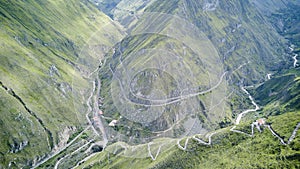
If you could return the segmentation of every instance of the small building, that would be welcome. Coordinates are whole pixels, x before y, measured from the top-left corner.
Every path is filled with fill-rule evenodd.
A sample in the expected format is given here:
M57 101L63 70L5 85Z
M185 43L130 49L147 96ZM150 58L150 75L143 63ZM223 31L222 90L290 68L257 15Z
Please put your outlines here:
M98 113L101 115L103 115L103 111L101 110L100 109Z
M261 118L262 119L258 119L257 122L259 126L265 125L266 121L265 123L265 119Z
M110 127L115 127L118 121L119 120L112 120L109 124Z

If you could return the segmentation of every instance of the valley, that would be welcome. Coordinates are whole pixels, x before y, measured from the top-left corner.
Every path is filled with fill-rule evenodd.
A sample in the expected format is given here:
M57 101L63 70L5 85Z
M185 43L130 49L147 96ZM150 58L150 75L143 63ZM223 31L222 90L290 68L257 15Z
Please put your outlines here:
M157 0L122 0L20 1L11 1L5 0L0 2L0 130L0 168L180 168L298 168L300 164L299 158L300 144L299 129L300 125L299 30L299 2L288 0L275 1L239 0L228 1L220 0L177 0L173 1Z

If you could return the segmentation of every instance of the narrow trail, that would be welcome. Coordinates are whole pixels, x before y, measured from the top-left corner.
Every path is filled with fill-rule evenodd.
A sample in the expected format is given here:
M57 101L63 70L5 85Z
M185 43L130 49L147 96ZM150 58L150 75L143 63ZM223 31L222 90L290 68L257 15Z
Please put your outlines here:
M89 141L80 147L76 149L76 150L71 153L66 155L60 159L55 163L54 169L58 169L58 167L61 162L62 161L66 158L73 155L74 154L79 151L83 148L85 147L93 141L95 141L93 139Z
M252 137L254 133L253 130L254 126L252 123L251 127L252 125L252 135L249 134L242 131L236 130L235 129L239 124L241 120L244 115L251 112L255 112L259 110L260 109L258 105L255 103L254 99L250 94L245 88L246 87L241 87L242 91L248 95L248 97L251 101L252 105L256 106L255 107L255 109L248 109L244 111L237 116L235 124L230 130L230 131L238 133L247 135L248 136Z
M159 147L154 158L153 154L152 156L151 149L151 145L154 143L151 142L149 143L148 144L148 151L149 155L153 161L155 161L159 154L161 149L161 144Z
M90 120L89 115L91 113L98 115L97 113L99 112L99 107L97 99L100 92L101 83L99 78L97 75L95 81L92 81L93 87L93 88L86 102L86 104L88 107L88 109L85 116L89 124L86 128L71 141L65 146L60 150L43 160L33 167L31 168L36 168L42 164L46 162L50 159L57 155L64 150L70 146L76 140L86 131L90 128L92 128L93 132L99 137L101 137L99 133L95 128L93 125L92 121ZM89 141L89 142L80 147L76 150L72 152L71 152L56 162L55 166L53 167L56 169L63 160L67 157L77 152L84 147L91 143L93 141ZM99 128L102 133L102 136L104 140L104 145L103 149L105 147L108 141L107 138L101 119L100 118L98 125ZM88 75L88 78L92 78L90 77L99 70L99 68L98 68ZM94 104L92 108L91 103L92 105L91 101L93 97ZM100 64L101 67L102 63L102 61ZM97 81L97 85L96 87L96 83ZM96 93L96 94L93 93L97 92ZM97 91L96 89L97 86Z
M177 144L178 148L184 151L187 149L187 146L190 138L188 137L185 142L184 146L183 148L180 144L181 139L178 139Z
M295 45L294 47L293 43L290 47L289 45L290 52L295 55L292 57L294 61L293 63L293 67L296 68L298 66L299 66L297 58L298 56L298 54L294 53L293 53Z
M100 141L93 144L88 148L88 152L94 145L99 145L103 146L103 151L107 145L108 141L107 135L102 121L102 117L97 113L100 111L99 108L98 98L100 94L101 86L101 81L97 73L94 81L93 82L93 90L92 90L90 95L88 98L86 103L88 107L88 110L86 114L86 118L88 122L90 127L92 127L92 128L94 132L97 136L101 137L102 136L103 141ZM96 124L96 128L97 126L101 132L101 136L100 135L98 131L95 128L92 122L89 117L89 114L92 113L93 118L95 118L99 119ZM79 166L79 165L92 157L98 153L93 153L77 163L73 168L75 168ZM99 68L95 69L96 70L91 73L90 73L88 77L91 78L93 77L90 77L102 68L102 65L106 63L106 58L103 63L102 60L99 65ZM91 101L93 97L93 106L90 105L92 105Z
M93 81L93 88L89 97L88 98L86 103L88 107L88 110L86 114L86 118L89 124L89 126L91 126L95 134L100 137L100 135L93 125L91 119L90 121L89 115L92 111L93 110L91 106L91 98L92 98L95 91L96 87L95 81Z
M234 126L230 129L230 131L242 134L249 135L247 136L252 137L253 134L251 135L242 131L236 130L235 129L237 126L236 125ZM253 130L253 127L252 128ZM253 132L252 131L252 133L253 133Z
M297 58L298 54L294 54L293 58L294 60L293 66L296 67L298 66L298 62Z
M236 120L235 124L238 125L240 122L243 116L248 113L257 111L258 109L259 111L259 106L255 103L253 98L249 93L244 87L241 87L241 88L248 96L251 101L251 102L255 107L255 109L250 109L246 110L239 114Z
M143 104L134 102L127 97L124 93L126 93L124 88L123 87L122 83L118 77L116 76L114 71L112 70L111 65L109 66L110 70L114 76L118 80L120 87L125 99L129 102L135 104L135 105L156 107L166 106L172 104L176 103L189 98L191 97L195 97L196 96L205 94L210 92L215 89L219 87L219 86L222 82L224 78L227 73L227 71L222 74L217 84L209 89L208 89L204 91L193 93L181 96L165 99L161 100L157 100L145 99L144 100L152 102L152 104ZM153 103L154 101L154 105ZM155 103L156 102L158 103Z
M300 126L300 122L299 122L292 133L292 134L289 139L287 143L288 144L290 144L292 141L296 136L298 129L299 131Z
M184 146L184 148L180 143L180 141L183 139L178 139L177 142L177 147L182 150L185 151L187 149L189 141L191 138L199 143L207 146L212 145L212 136L213 136L221 131L215 131L215 132L207 134L206 135L205 137L208 138L208 142L204 141L201 139L196 136L198 135L195 135L190 138L191 137L186 138L186 140ZM198 134L201 135L203 134Z
M208 139L208 142L206 142L196 137L196 136L195 134L192 138L202 144L207 145L211 145L212 144L211 137L217 133L219 132L216 131L212 133L207 135Z
M272 128L270 125L265 125L265 127L267 127L274 136L278 138L283 145L287 145L291 143L295 137L297 133L298 129L299 131L300 125L300 121L296 126L287 142L285 142L283 138L278 135Z
M258 105L255 103L254 99L250 94L245 88L246 87L241 87L242 91L244 91L248 96L248 97L251 101L251 102L255 107L255 109L248 109L239 114L236 120L235 124L230 130L230 131L238 133L248 135L246 136L253 137L254 135L254 123L252 123L251 128L252 132L251 134L241 131L235 129L240 122L243 116L248 113L257 111L260 109ZM285 142L283 138L282 138L274 131L270 125L262 125L265 127L276 137L278 138L283 145L287 145L291 143L296 136L298 129L299 131L300 125L300 121L296 126L287 142ZM199 143L207 146L212 144L212 136L219 132L216 131L212 133L211 133L205 136L208 138L208 142L206 142L201 139L197 138L197 135L192 136L192 139L196 140ZM177 147L182 150L185 151L187 148L189 141L190 138L187 138L185 142L184 147L181 145L180 144L181 139L180 138L177 142ZM260 132L261 132L260 128L258 127L257 127Z
M271 132L274 136L278 138L283 145L287 145L281 137L272 129L270 125L265 125Z
M48 161L50 159L57 155L63 151L76 141L84 132L88 130L91 126L89 126L86 128L81 132L72 140L62 148L49 156L36 164L36 165L32 167L32 169L36 168Z
M270 80L272 75L273 74L268 73L270 74L267 74L267 79Z
M99 110L98 97L100 93L101 83L100 78L99 80L99 76L96 77L96 78L98 86L97 85L97 90L95 95L94 96L94 118L96 115L99 119L99 122L98 120L97 126L100 130L101 131L104 144L103 145L103 149L105 148L108 142L107 134L106 133L102 120L101 116L98 114Z
M73 169L77 168L79 166L83 163L91 158L96 155L98 154L96 153L94 153L89 156L87 156L87 157L80 161L73 167L71 168Z

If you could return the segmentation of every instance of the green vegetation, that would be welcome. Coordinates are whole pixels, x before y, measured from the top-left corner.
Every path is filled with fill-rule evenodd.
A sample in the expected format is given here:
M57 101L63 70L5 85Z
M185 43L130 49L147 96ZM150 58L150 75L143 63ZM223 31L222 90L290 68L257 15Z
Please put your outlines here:
M296 46L296 47L293 52L300 54L300 21L300 17L298 14L300 11L300 4L294 4L290 3L288 7L289 8L284 8L276 11L271 15L270 20L277 29L279 33L285 37L290 40L290 42Z
M175 147L160 154L156 160L152 162L151 158L136 159L132 158L128 158L120 156L116 156L108 152L103 152L95 156L79 167L88 168L126 168L130 167L139 168L296 168L300 167L300 162L298 159L300 151L299 143L300 139L299 131L291 144L287 146L282 145L278 139L272 135L269 130L265 129L261 134L256 130L253 138L247 136L242 134L232 132L228 130L219 133L213 136L213 146L205 146L194 141L190 141L187 151L183 151ZM300 112L296 111L276 116L272 116L266 121L271 124L274 129L279 135L284 136L286 141L291 135L294 128L300 119ZM241 124L240 129L246 131L250 128L250 123Z
M191 35L185 37L190 41L184 44L178 40L174 38L160 34L152 34L148 33L142 34L137 34L124 39L119 44L115 45L115 53L109 53L106 57L106 63L100 72L100 76L102 84L100 94L104 99L103 110L106 117L113 118L126 114L134 114L132 110L143 110L138 116L122 118L119 122L120 127L114 128L119 132L125 136L121 140L126 140L133 135L138 136L137 140L133 143L138 143L145 140L138 137L152 137L156 135L150 132L166 130L173 126L176 113L185 116L187 110L192 114L203 114L203 118L210 122L206 124L207 128L214 128L210 125L218 126L218 121L224 118L225 114L216 116L204 114L205 107L196 102L192 109L185 107L193 97L181 105L176 104L152 108L148 109L147 107L130 103L126 104L118 102L117 98L127 94L127 98L136 103L145 104L151 103L151 101L139 99L135 96L128 94L131 90L132 94L149 96L150 100L165 99L179 96L181 90L188 89L187 84L195 91L202 91L207 90L211 87L208 81L202 79L210 79L214 85L219 81L223 72L221 64L218 68L210 66L208 71L199 55L200 48L193 50L188 46L184 52L181 46L196 41L200 44L204 44L208 42L201 39L203 35L199 35L201 38L195 40ZM225 82L220 84L220 87L213 92L208 93L204 96L199 97L200 102L204 99L208 104L206 108L213 107L210 103L216 104L219 98L224 98L226 86ZM154 117L156 113L162 111L162 115L152 121L148 124L140 124L131 119L140 117L142 113L148 113ZM210 58L212 63L207 63L213 65L214 61L218 59L218 55L210 48L201 47L203 54L203 60ZM179 127L191 117L182 120L180 125L174 127L174 132L169 135L174 138L174 135L180 135L185 132L184 127ZM136 32L143 31L148 32L142 27L154 27L158 25L143 25L144 19L135 30ZM173 27L163 27L164 24L168 25L168 22L157 26L166 29ZM186 55L181 59L176 59L176 55L181 56ZM119 87L120 83L119 80L123 82L123 89ZM168 65L163 72L163 64ZM192 92L186 91L186 95ZM141 117L146 119L147 115ZM162 18L153 18L158 20ZM216 109L215 111L222 111ZM186 111L180 112L185 109Z
M96 141L92 131L90 129L81 134L83 135L75 140L73 144L69 146L58 154L54 156L44 163L37 168L45 168L50 169L54 168L54 167L60 159L65 159L58 163L58 167L61 168L67 168L71 165L74 165L81 160L87 156L90 155L91 151L90 153L88 150L92 144Z
M263 116L276 132L287 142L296 125L300 122L300 68L292 68L290 53L287 49L288 43L296 45L294 51L299 54L300 3L282 3L276 4L274 0L266 0L260 7L255 0L241 0L219 1L216 7L203 0L158 0L154 1L140 0L98 0L97 6L89 0L71 0L67 1L53 0L0 0L0 168L30 168L44 159L49 159L38 168L52 168L56 165L60 168L69 168L80 163L80 168L300 168L300 137L299 130L291 144L284 146L266 127L261 133L256 130L253 137L230 131L237 114L252 106L251 102L241 90L241 86L261 84L252 88L247 88L261 109L247 115L235 129L251 134L250 124ZM91 81L98 75L101 81L100 100L104 118L102 119L109 143L105 150L99 153L102 149L101 131L97 137L91 125L87 128L86 114L87 110L86 102L92 91ZM219 132L212 137L212 146L205 146L191 139L185 152L178 148L174 137L191 136L215 130ZM151 100L173 98L169 102L180 96L188 96L182 101L159 108L148 105L160 102ZM147 144L153 141L151 156L163 147L155 161L150 159ZM194 93L210 89L221 80L214 90L193 96ZM112 119L118 119L117 126L113 127L108 126ZM127 151L121 146L128 143L132 151ZM105 60L98 74L99 60ZM126 99L142 105L127 104ZM272 79L266 80L267 73L272 73ZM183 138L179 144L184 145L187 138ZM90 100L93 106L98 98ZM89 116L94 124L93 116L91 112ZM91 157L87 161L79 163L87 157ZM224 80L219 79L225 71ZM209 141L202 135L198 136L204 140ZM264 9L272 14L262 13ZM119 98L127 94L128 98ZM144 10L147 15L140 15ZM69 142L74 143L64 147ZM98 126L95 130L103 129ZM129 158L133 156L140 158Z
M1 142L0 149L0 168L6 168L10 163L13 167L20 168L31 165L46 156L63 140L67 141L68 137L77 130L81 130L84 123L86 108L83 106L89 91L89 81L83 77L88 72L97 67L97 61L100 56L96 56L90 51L86 53L86 48L91 48L91 45L108 46L115 43L122 35L119 29L113 24L109 18L87 1L74 0L66 2L62 1L40 1L31 0L27 1L3 0L0 4L0 71L1 93L0 104L1 128L0 138ZM110 31L109 36L103 33L105 29ZM94 63L87 66L87 62Z
M224 8L213 13L205 13L189 11L196 25L201 25L201 29L209 33L213 42L218 46L219 52L226 52L234 45L231 43L239 42L236 48L228 54L225 54L225 64L229 67L229 71L248 61L252 62L233 75L232 82L243 79L245 84L256 84L265 81L262 85L255 88L250 91L262 109L256 113L250 113L251 118L246 118L236 129L251 134L251 123L258 117L266 117L268 122L277 133L287 141L296 126L300 122L299 101L299 69L280 69L291 67L282 61L287 61L287 58L283 58L278 54L283 52L282 47L285 43L277 42L280 36L273 30L267 33L259 30L263 30L261 27L265 20L255 9L250 8L244 9L245 4L240 4L236 2L226 2L226 4L219 5ZM190 141L186 152L174 146L170 150L161 152L156 160L152 161L150 157L146 158L129 158L122 156L122 153L116 154L106 151L98 154L93 157L80 166L80 168L128 168L132 167L137 168L300 168L299 155L299 144L300 136L298 131L294 140L287 146L282 145L278 139L265 127L262 133L255 130L253 138L246 135L229 131L230 127L230 120L225 117L219 124L224 127L228 127L212 137L212 146L205 146L194 141ZM237 87L233 87L233 94L230 98L231 108L234 115L246 109L251 105L248 99L235 90L241 90ZM172 9L176 9L178 1L166 2L162 3L159 1L148 8L148 11L157 11L158 8L163 8L165 4L173 3L171 7L161 10L167 13L172 13ZM236 12L232 9L245 10L242 22L236 18L224 15ZM185 9L201 9L198 3L189 0L189 6ZM278 73L273 74L270 80L264 81L267 68ZM215 39L221 38L225 34L225 44L220 45ZM238 30L233 23L242 25ZM204 122L206 120L204 116L199 115ZM181 145L184 145L185 140L181 140ZM249 57L250 52L253 57ZM210 16L211 20L206 19ZM231 120L236 117L232 116ZM251 42L252 37L254 41Z
M259 105L263 106L264 114L268 116L271 115L276 115L284 113L287 111L291 111L300 109L300 103L299 105L300 99L299 95L300 87L300 78L299 80L300 73L299 69L291 69L289 70L284 70L276 74L274 74L272 78L261 85L251 92L252 92Z
M15 98L10 95L2 88L0 88L0 94L1 96L0 103L1 121L0 119L1 135L1 143L0 150L1 154L0 157L2 165L9 159L13 159L15 158L20 159L24 159L25 156L29 157L42 156L44 152L49 151L48 147L49 147L47 139L48 138L47 134L42 127L34 117L29 114L25 109ZM12 107L7 107L7 105L15 105ZM29 149L28 146L33 147L33 149ZM4 157L4 152L6 153ZM30 140L27 138L31 138Z
M120 97L119 93L126 95L130 89L126 86L134 75L126 73L142 69L138 65L150 64L153 53L148 54L147 50L159 49L171 51L177 55L183 57L184 66L189 68L193 73L194 77L189 74L190 72L179 73L175 71L171 73L176 80L183 80L179 75L184 74L186 78L196 85L191 87L197 88L201 91L208 89L219 80L221 73L228 71L227 82L222 83L219 87L211 92L197 98L201 105L201 108L193 110L193 113L199 112L201 121L205 122L204 126L207 130L211 130L229 125L241 111L251 106L251 103L236 84L243 85L250 85L265 81L265 76L270 70L275 71L287 67L287 59L282 56L284 52L282 48L286 42L269 24L264 24L266 20L247 0L246 2L237 0L226 2L219 2L218 10L212 11L203 11L204 2L200 2L192 0L188 1L155 1L144 10L148 12L145 17L140 19L131 29L131 36L128 36L115 46L114 52L111 51L106 57L106 63L100 73L101 83L101 95L105 100L103 106L103 110L109 118L115 118L123 113L122 111L132 112L133 108L121 101L117 102L113 99ZM124 134L128 132L132 134L131 127L139 130L156 130L156 126L162 130L169 128L172 123L172 113L181 111L179 107L169 106L168 109L159 121L143 126L131 121L133 117L126 117L127 119L122 119L118 125L123 126L116 129ZM155 89L162 89L166 84L171 83L167 79L165 83L157 81ZM185 18L178 21L166 14L170 14ZM160 56L160 63L165 58L173 59L171 54L164 56ZM125 82L124 89L117 89L120 84L119 80ZM141 101L141 99L134 100L132 96L127 98L146 104L146 101ZM120 76L119 78L113 78L112 71ZM164 33L175 31L175 35L169 34L167 37ZM223 106L213 106L219 103L222 98L225 102L219 104ZM199 30L195 31L191 25L196 26ZM148 80L138 79L144 84ZM138 90L138 85L133 84L134 89ZM161 111L156 109L151 111L152 113ZM142 55L136 52L147 51ZM182 32L180 25L185 25ZM230 99L225 97L231 93ZM180 91L170 90L175 93ZM179 30L174 31L174 27ZM174 65L178 63L174 60ZM147 90L147 95L151 90ZM181 39L177 37L185 37ZM203 110L211 110L207 112ZM139 135L141 131L136 133Z

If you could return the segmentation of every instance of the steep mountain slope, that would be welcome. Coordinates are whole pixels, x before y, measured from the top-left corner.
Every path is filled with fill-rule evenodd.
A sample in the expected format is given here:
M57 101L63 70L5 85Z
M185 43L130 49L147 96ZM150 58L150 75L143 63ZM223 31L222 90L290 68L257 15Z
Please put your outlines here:
M300 89L300 83L299 79L300 71L299 69L284 71L274 75L274 77L269 80L252 91L259 105L269 105L266 107L264 107L264 112L267 116L274 115L282 114L288 111L300 109L300 97L299 93Z
M144 10L154 2L154 0L113 0L115 1L109 0L92 0L92 1L98 8L109 16L115 21L120 23L121 24L126 28L128 28L133 25L137 22L138 18L135 14L140 14L144 12Z
M161 152L158 151L159 155L154 161L150 158L129 158L122 154L125 150L121 150L114 153L107 151L100 153L90 159L80 166L82 168L127 168L131 166L138 168L300 168L299 157L300 146L299 141L300 137L299 132L300 125L299 98L300 94L299 85L299 69L290 69L274 74L272 78L264 83L250 90L254 95L256 101L261 106L261 110L250 114L238 128L243 133L236 133L228 128L217 130L215 135L212 138L212 146L206 146L202 143L190 139L184 151L177 146L171 148L167 151ZM273 130L278 135L286 142L293 138L289 145L285 145L265 126L261 126L262 131L254 130L254 135L250 138L251 130L251 123L256 119L262 117L266 118L267 125L270 125ZM183 139L179 144L185 145L187 139ZM152 153L155 154L157 149L153 148Z
M294 168L299 167L299 101L299 68L293 65L294 61L288 48L292 44L296 44L294 53L299 51L297 1L281 0L268 0L261 2L254 0L120 0L22 1L14 1L2 0L0 4L0 104L0 168L188 168L263 168L267 167ZM259 118L266 118L266 123L253 131L254 122ZM279 17L284 26L277 22ZM243 118L237 122L238 117Z
M300 34L299 36L300 28L300 18L298 14L300 11L300 3L297 5L292 4L287 8L283 8L272 13L269 19L277 29L278 32L285 37L290 40L291 46L295 46L293 47L294 49L290 52L294 52L299 55L300 53Z
M259 133L257 130L253 138L239 133L233 133L228 129L213 136L212 139L212 146L205 146L195 141L191 140L188 145L186 151L182 151L176 146L165 152L161 152L155 161L152 161L151 158L127 158L117 153L115 154L106 151L96 155L88 161L82 164L79 168L91 169L104 168L151 168L155 169L162 168L173 168L177 169L186 168L299 168L300 165L299 160L299 139L300 141L299 133L293 141L291 145L287 146L281 145L278 139L273 136L270 131L265 128L263 132ZM277 116L271 117L268 121L281 136L286 136L285 139L287 142L299 120L299 111L295 112L292 112ZM240 129L249 132L250 125L247 121ZM184 140L180 143L184 145ZM153 151L153 155L157 152Z
M287 9L291 7L291 5L300 5L300 2L296 0L266 0L262 1L258 0L250 0L250 2L254 3L257 8L263 13L261 14L267 15L269 16L275 12L283 9Z
M171 147L177 143L172 140L156 138L150 134L157 134L155 127L165 127L174 133L162 133L168 137L175 137L172 134L184 131L185 127L181 120L174 125L166 118L172 116L172 107L167 109L170 114L159 116L158 122L149 125L136 125L137 118L130 122L130 118L120 119L117 127L109 129L113 136L112 141L117 143L108 146L104 152L94 155L78 167L85 168L126 168L134 166L136 168L264 168L268 167L293 168L300 167L297 158L299 154L299 90L299 70L292 67L293 63L288 52L288 41L281 36L265 16L259 10L253 1L194 1L190 0L162 1L157 0L145 9L146 17L136 15L139 19L137 23L129 29L133 35L126 38L115 46L113 50L107 55L107 64L99 71L103 82L101 94L105 99L102 109L106 112L115 112L105 114L106 117L117 118L128 110L135 110L128 106L123 109L117 108L124 103L131 104L139 104L138 108L144 109L140 104L146 105L150 103L155 104L149 90L155 81L150 78L143 79L138 73L130 79L137 65L141 64L147 68L143 61L146 60L151 62L150 66L157 65L150 60L153 53L148 54L147 50L160 48L176 51L178 55L188 57L190 55L198 57L201 61L206 59L204 55L198 55L188 50L182 53L178 52L184 45L176 41L177 37L169 32L173 31L180 35L182 34L179 24L175 26L172 16L176 15L195 25L200 32L205 34L218 52L217 56L222 64L217 70L227 70L226 83L222 87L228 89L224 92L227 96L225 108L229 113L213 122L213 114L221 115L223 111L208 111L211 105L206 101L211 99L210 94L199 97L197 101L203 103L204 109L199 109L196 116L200 121L201 127L194 125L197 131L206 143L195 141L194 136L187 137L180 142L181 146ZM220 126L224 127L232 124L235 117L250 105L243 95L239 86L254 85L255 89L247 88L257 101L262 110L247 109L253 112L245 116L239 126L237 133L235 128L227 128L211 132L205 137L200 134L207 132L200 129L214 130ZM262 133L254 130L254 136L250 137L252 122L263 117L268 118ZM159 81L160 85L155 84L162 94L169 92L160 88L167 85L173 87L172 78L166 78L164 82ZM274 134L280 135L286 143L295 130L295 137L290 145L283 146ZM152 73L146 69L143 73L145 78ZM201 47L201 41L195 41L201 51L206 50ZM182 22L183 27L190 32L189 25ZM172 58L164 53L160 61L165 63L162 58ZM208 78L204 76L196 78L200 81L204 81ZM116 97L125 98L116 104ZM179 41L189 46L189 42L180 39ZM204 62L196 62L197 66L202 67ZM133 148L132 147L136 142L142 144ZM210 140L213 146L207 147L202 144L210 145ZM143 56L137 56L140 49ZM144 158L143 150L149 158ZM198 71L198 69L192 66L192 70ZM175 70L175 75L171 74L174 78L178 74ZM165 37L164 31L170 33ZM111 86L119 84L119 88ZM138 117L138 113L134 113L134 117ZM175 107L175 112L181 111ZM167 27L174 27L175 31ZM190 34L186 34L188 40ZM156 92L156 96L162 96ZM129 154L134 151L135 155ZM213 93L218 91L212 89ZM275 11L278 6L274 6ZM193 46L189 49L193 51ZM165 148L168 143L169 148Z
M0 1L0 8L0 77L1 89L0 126L1 131L0 136L1 143L0 150L0 157L1 161L0 168L15 167L19 168L32 165L46 156L51 152L55 152L66 143L72 134L81 130L84 125L86 108L84 106L85 99L91 89L87 75L98 66L101 53L94 54L91 49L108 46L115 43L122 35L121 30L104 14L100 12L89 2L73 0L68 2L58 1ZM86 52L87 47L90 51Z
M223 101L228 99L227 95L238 96L241 91L237 91L236 87L243 85L249 85L265 81L265 77L269 72L289 67L288 59L282 46L286 46L285 41L249 1L215 1L211 3L204 1L183 1L155 1L145 9L145 13L141 15L135 14L138 19L136 24L129 28L127 37L117 44L107 56L106 63L99 73L102 80L101 96L104 100L102 109L107 113L106 117L110 119L122 117L116 130L119 141L131 138L132 142L147 142L149 138L156 137L157 133L167 130L172 133L163 132L165 136L177 137L183 134L194 134L193 130L204 132L218 128L220 123L234 119L237 115L231 112L229 104ZM149 80L147 76L156 76L154 71L147 67L162 69L175 78L162 81ZM189 96L186 100L193 105L184 104L180 98L197 93L204 93L191 101ZM202 92L211 88L220 81L227 71L226 79L210 93ZM198 117L192 126L203 126L195 129L187 127L185 123L191 123L194 116ZM146 120L147 113L154 117L160 117L151 121ZM130 134L125 133L134 133L138 137L147 138L138 141ZM186 65L180 65L176 60L177 54ZM193 76L184 70L187 66L192 70ZM177 63L177 70L170 66ZM143 76L137 77L139 72L143 72ZM154 109L148 109L149 105L154 105ZM169 89L162 89L162 86L169 86ZM172 64L165 60L175 60ZM154 61L157 56L160 60L158 62ZM156 109L157 99L160 101ZM168 104L170 100L176 104ZM146 115L138 119L140 114ZM162 68L164 63L167 68ZM185 92L185 88L191 90ZM191 119L185 115L191 115ZM140 128L136 131L132 128ZM157 111L162 113L157 115ZM169 53L163 51L171 51ZM212 109L216 107L220 109ZM111 121L107 120L107 124Z

